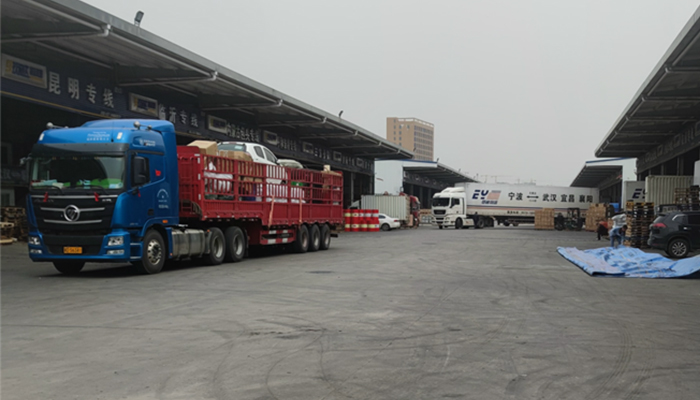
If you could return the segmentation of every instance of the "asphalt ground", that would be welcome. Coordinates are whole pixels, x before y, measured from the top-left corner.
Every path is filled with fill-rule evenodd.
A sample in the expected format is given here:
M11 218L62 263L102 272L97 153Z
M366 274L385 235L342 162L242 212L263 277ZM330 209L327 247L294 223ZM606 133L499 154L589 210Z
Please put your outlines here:
M50 264L30 263L23 244L2 247L2 322L1 343L2 399L528 399L699 399L700 391L700 279L666 279L592 278L556 254L556 246L603 247L593 233L541 231L522 226L479 230L440 230L431 227L391 232L342 234L328 251L304 254L262 254L239 263L210 267L179 265L152 276L135 275L124 265L90 264L79 277L60 276Z

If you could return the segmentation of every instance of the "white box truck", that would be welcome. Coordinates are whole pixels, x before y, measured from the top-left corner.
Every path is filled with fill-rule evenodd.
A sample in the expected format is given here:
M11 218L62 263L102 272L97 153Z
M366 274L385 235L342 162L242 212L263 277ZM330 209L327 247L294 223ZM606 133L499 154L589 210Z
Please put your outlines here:
M593 188L561 187L503 184L465 183L455 187L446 189L434 195L431 206L436 223L440 229L444 227L466 228L472 226L478 228L489 227L499 224L516 226L520 223L534 223L535 210L545 208L555 208L555 214L560 213L566 215L568 208L578 208L585 212L591 204L598 202L598 190Z
M641 203L646 201L646 194L645 181L623 181L623 186L622 192L623 201L620 207L624 209L626 201L627 202Z

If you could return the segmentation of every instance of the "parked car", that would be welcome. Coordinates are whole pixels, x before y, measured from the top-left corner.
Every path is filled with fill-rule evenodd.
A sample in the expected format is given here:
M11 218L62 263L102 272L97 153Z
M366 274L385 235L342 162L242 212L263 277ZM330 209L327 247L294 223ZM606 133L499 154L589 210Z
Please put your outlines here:
M681 258L685 257L692 251L700 249L700 211L677 211L661 215L655 219L650 228L650 236L648 240L648 245L653 248L664 250L669 256L675 258Z
M268 183L267 188L268 196L266 200L269 201L284 202L289 193L286 184L289 180L289 176L286 170L279 167L279 163L277 157L266 147L257 143L239 142L223 142L216 144L219 151L224 150L237 151L246 153L251 157L253 162L266 165L265 175ZM291 189L291 198L298 199L303 197L303 191L299 188L295 187ZM257 184L251 188L254 193L262 193L262 185ZM254 198L260 200L259 195Z
M271 151L264 146L255 143L239 142L223 142L218 144L218 150L225 150L240 151L248 153L252 158L254 162L272 165L278 165L278 159Z
M392 229L396 229L400 228L401 224L399 220L382 213L378 214L379 218L379 223L381 231L388 231Z

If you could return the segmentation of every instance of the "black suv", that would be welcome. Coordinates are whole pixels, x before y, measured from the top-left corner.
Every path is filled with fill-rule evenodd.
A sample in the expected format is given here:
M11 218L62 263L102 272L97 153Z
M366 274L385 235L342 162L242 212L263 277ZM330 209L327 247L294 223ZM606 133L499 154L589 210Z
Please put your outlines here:
M650 228L650 236L648 240L648 245L653 248L665 250L668 255L675 258L682 258L687 256L689 252L700 248L700 211L678 211L662 214L656 218Z

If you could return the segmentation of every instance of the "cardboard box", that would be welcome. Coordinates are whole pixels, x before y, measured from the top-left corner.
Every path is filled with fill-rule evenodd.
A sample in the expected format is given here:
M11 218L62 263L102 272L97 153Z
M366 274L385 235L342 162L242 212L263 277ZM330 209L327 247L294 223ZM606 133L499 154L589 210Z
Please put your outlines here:
M188 144L188 146L198 147L200 149L200 153L206 155L217 156L217 143L214 141L196 140Z
M252 161L252 157L247 153L242 151L226 150L219 150L218 153L219 156L235 160L248 161Z

